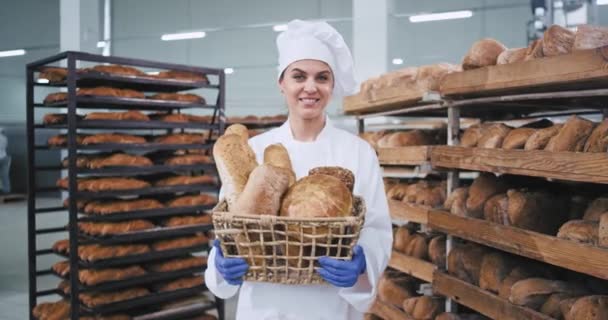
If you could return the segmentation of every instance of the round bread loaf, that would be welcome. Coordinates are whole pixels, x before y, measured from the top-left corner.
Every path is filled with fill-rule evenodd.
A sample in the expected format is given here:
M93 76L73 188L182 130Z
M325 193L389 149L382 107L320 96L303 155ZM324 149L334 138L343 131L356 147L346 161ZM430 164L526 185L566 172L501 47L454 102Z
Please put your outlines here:
M351 193L344 183L336 177L324 174L314 174L303 178L296 182L287 192L282 202L280 216L303 218L342 217L351 215L353 204L353 198Z
M354 174L349 170L345 168L335 166L321 167L314 168L309 171L309 176L320 174L332 176L338 179L343 182L351 193L353 192L355 180Z

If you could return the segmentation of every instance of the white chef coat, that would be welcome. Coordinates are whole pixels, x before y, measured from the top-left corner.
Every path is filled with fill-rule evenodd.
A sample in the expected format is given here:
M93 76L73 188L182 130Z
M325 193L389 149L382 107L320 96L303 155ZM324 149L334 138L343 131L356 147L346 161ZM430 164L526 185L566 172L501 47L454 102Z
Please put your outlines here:
M377 283L388 262L391 250L392 239L391 222L379 164L376 154L367 142L348 132L334 127L327 117L325 126L314 142L301 142L294 139L288 121L281 126L250 139L249 143L257 157L258 163L263 163L263 151L269 144L282 143L289 153L293 168L298 179L307 175L310 169L321 166L340 166L351 170L355 176L354 194L363 197L366 205L365 221L358 243L363 249L366 260L366 271L351 288L340 288L329 284L311 285L288 285L246 281L241 285L237 311L237 319L294 319L319 319L344 320L363 319L363 313L368 310L377 293ZM210 252L205 278L206 284L212 293L221 298L229 298L238 292L239 287L228 284L215 268L215 247Z

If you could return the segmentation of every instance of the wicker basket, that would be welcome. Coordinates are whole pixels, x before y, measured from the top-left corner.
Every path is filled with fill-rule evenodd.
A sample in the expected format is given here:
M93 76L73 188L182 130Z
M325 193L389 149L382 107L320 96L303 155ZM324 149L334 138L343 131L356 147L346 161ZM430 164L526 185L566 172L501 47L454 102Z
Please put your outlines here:
M350 261L352 254L352 249L357 241L364 222L365 210L365 205L361 197L353 197L353 216L334 218L298 218L264 215L237 214L225 212L227 206L225 201L220 202L213 211L214 234L221 240L221 247L225 257L230 258L244 258L250 265L248 273L244 276L244 280L288 284L317 284L325 282L315 270L320 268L316 261L321 255Z

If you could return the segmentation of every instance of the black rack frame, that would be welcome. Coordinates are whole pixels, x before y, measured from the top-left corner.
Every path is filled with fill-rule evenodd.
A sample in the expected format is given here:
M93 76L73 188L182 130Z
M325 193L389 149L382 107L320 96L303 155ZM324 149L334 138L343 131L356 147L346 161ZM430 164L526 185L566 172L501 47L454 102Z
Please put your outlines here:
M206 144L198 145L176 145L148 143L142 145L112 144L85 146L77 145L76 134L78 129L101 129L105 128L136 129L195 129L218 130L219 135L223 134L225 127L225 74L223 69L199 67L120 57L111 57L75 51L67 51L27 64L26 69L27 140L28 166L27 190L28 198L28 251L30 320L35 319L31 311L37 303L38 297L50 294L57 294L56 290L46 290L38 291L37 277L49 274L37 270L37 256L54 253L49 249L38 249L36 243L36 235L60 232L65 232L65 228L36 229L36 214L63 211L59 208L36 208L36 194L54 189L38 188L36 181L36 171L67 170L68 176L68 204L69 222L68 229L70 241L70 252L78 252L78 232L77 225L78 217L77 200L88 195L96 197L101 196L77 191L77 174L105 174L104 169L88 170L76 167L76 158L78 150L150 150L208 149L212 146L211 133ZM211 124L157 122L139 123L131 121L119 122L90 122L79 120L76 112L77 108L84 109L129 109L178 111L182 109L205 109L213 111ZM76 96L77 87L109 86L151 92L172 92L195 89L212 89L218 92L215 104L194 104L146 99L125 99L105 97L92 97ZM193 82L143 77L128 77L95 72L77 72L77 64L82 63L107 63L131 66L201 73L217 77L217 85L205 81ZM48 129L67 129L68 141L67 146L58 148L35 145L35 132ZM67 124L55 126L35 125L35 110L41 108L67 108ZM41 67L64 62L67 66L67 80L59 83L39 83L34 80L34 75ZM34 87L62 87L67 89L67 101L48 105L34 102ZM36 151L67 149L69 166L43 167L36 166ZM70 284L73 291L70 300L72 307L71 320L77 320L86 310L81 310L77 297L80 285L77 277L70 277ZM78 255L69 255L71 274L77 274L80 266ZM224 315L224 301L216 298L215 305L222 320ZM116 193L108 192L105 196L125 195L130 192L123 191ZM166 318L168 313L164 312L157 317L153 316L145 319ZM177 214L179 210L167 210L167 213ZM161 171L169 171L169 166L162 166ZM154 216L162 216L162 211L154 212ZM129 213L121 213L121 219L127 217ZM173 317L181 319L181 314L177 312ZM174 189L169 188L165 191L184 191ZM175 165L177 171L184 168ZM219 192L217 185L213 191ZM117 169L108 168L110 172Z

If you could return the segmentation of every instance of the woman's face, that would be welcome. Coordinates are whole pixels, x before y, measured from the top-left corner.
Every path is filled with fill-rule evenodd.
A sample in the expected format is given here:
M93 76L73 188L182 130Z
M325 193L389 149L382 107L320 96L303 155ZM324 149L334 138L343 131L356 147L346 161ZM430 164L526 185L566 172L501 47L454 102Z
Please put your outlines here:
M330 100L334 84L334 79L330 67L324 62L317 60L299 60L289 65L285 70L282 77L279 81L279 86L286 100L289 110L290 117L296 117L305 120L310 120L323 117L325 108Z

